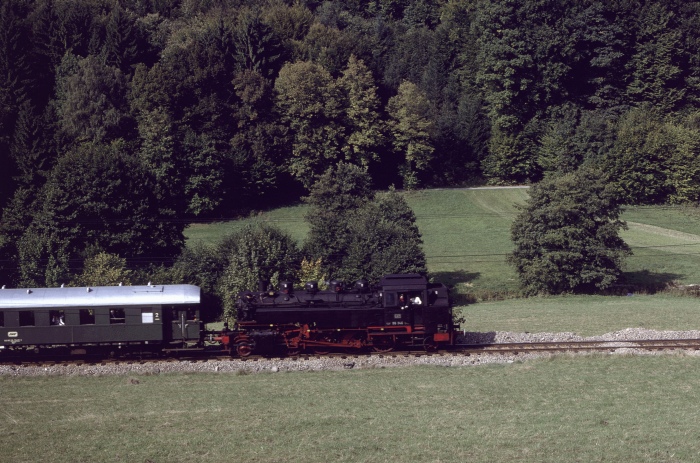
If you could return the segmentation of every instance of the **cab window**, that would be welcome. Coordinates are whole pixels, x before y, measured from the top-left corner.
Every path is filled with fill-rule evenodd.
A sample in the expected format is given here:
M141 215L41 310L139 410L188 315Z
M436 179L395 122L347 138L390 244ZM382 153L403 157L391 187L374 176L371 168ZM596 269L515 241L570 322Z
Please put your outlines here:
M413 305L421 305L425 302L423 300L424 298L421 292L410 292L412 293L408 293L408 298L409 302Z
M384 298L384 306L387 307L395 307L396 305L396 294L394 293L385 293Z

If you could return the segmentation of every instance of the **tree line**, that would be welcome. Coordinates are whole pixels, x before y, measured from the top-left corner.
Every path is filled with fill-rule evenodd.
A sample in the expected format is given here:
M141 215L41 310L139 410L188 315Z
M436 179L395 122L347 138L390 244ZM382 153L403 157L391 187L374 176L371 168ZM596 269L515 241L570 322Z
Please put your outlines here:
M105 252L125 259L134 267L170 262L183 249L185 224L198 220L231 217L309 194L326 173L344 163L365 169L373 189L535 182L587 168L598 168L619 203L636 204L696 202L700 196L700 54L699 4L679 1L437 0L252 1L248 0L4 0L0 5L0 203L0 262L4 279L26 285L54 284L81 275L87 260ZM373 205L386 213L387 205ZM352 200L340 207L352 209Z

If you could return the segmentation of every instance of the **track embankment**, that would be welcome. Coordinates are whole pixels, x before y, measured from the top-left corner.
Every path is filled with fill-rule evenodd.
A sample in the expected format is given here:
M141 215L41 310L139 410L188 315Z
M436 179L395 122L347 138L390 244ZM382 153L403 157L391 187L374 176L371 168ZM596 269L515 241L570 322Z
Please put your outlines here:
M136 360L119 360L115 361L30 364L0 364L0 375L11 376L46 376L67 375L71 376L142 375L177 373L229 373L238 374L333 370L360 368L385 368L424 365L434 365L448 367L459 367L498 363L510 363L555 355L578 355L595 352L612 355L620 354L633 355L665 355L671 353L700 357L700 331L658 331L642 329L628 329L599 336L584 338L572 333L529 333L497 332L483 333L465 332L459 338L457 351L427 353L416 351L366 354L302 355L288 358L208 359L140 361Z

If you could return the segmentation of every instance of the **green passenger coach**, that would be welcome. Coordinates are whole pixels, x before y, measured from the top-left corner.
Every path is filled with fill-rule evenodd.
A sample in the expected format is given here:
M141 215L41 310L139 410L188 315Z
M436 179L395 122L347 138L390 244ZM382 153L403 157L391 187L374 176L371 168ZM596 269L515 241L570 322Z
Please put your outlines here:
M193 285L149 285L140 286L112 286L4 289L0 289L0 351L21 350L66 347L71 353L80 354L93 350L125 351L149 351L158 352L196 347L202 340L202 324L199 312L200 300L200 288Z

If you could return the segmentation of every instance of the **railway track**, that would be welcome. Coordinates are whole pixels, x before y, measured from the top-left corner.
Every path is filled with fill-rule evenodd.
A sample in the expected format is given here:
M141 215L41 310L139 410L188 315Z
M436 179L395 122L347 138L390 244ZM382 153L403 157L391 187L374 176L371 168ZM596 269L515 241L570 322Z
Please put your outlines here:
M411 349L380 352L355 351L320 353L302 353L288 356L274 355L253 355L243 358L218 355L204 356L200 355L173 357L118 358L110 359L92 357L86 358L31 358L12 356L0 357L0 364L22 366L34 366L47 367L63 365L87 366L132 365L141 365L154 362L178 362L205 363L210 361L235 360L250 362L273 359L297 359L306 360L316 358L338 358L391 357L452 356L510 355L546 353L589 352L614 352L621 349L631 349L651 351L686 350L700 350L700 339L654 339L650 340L617 340L595 341L550 342L497 343L481 344L458 344L447 350L429 352Z
M547 342L501 343L477 344L455 344L451 349L432 352L427 352L423 350L398 350L387 352L353 352L331 353L321 355L312 353L295 355L290 358L338 357L381 356L420 356L443 355L486 355L538 353L595 352L613 352L620 349L638 349L650 351L679 350L700 350L700 339L657 339L655 340L619 340L597 341ZM255 360L264 357L251 356L246 360Z
M547 342L504 343L472 345L466 344L455 346L458 352L466 354L476 353L481 354L498 354L502 353L517 354L522 353L581 352L598 352L615 351L619 349L666 350L700 350L700 339L652 339L650 340L617 340L595 341Z

